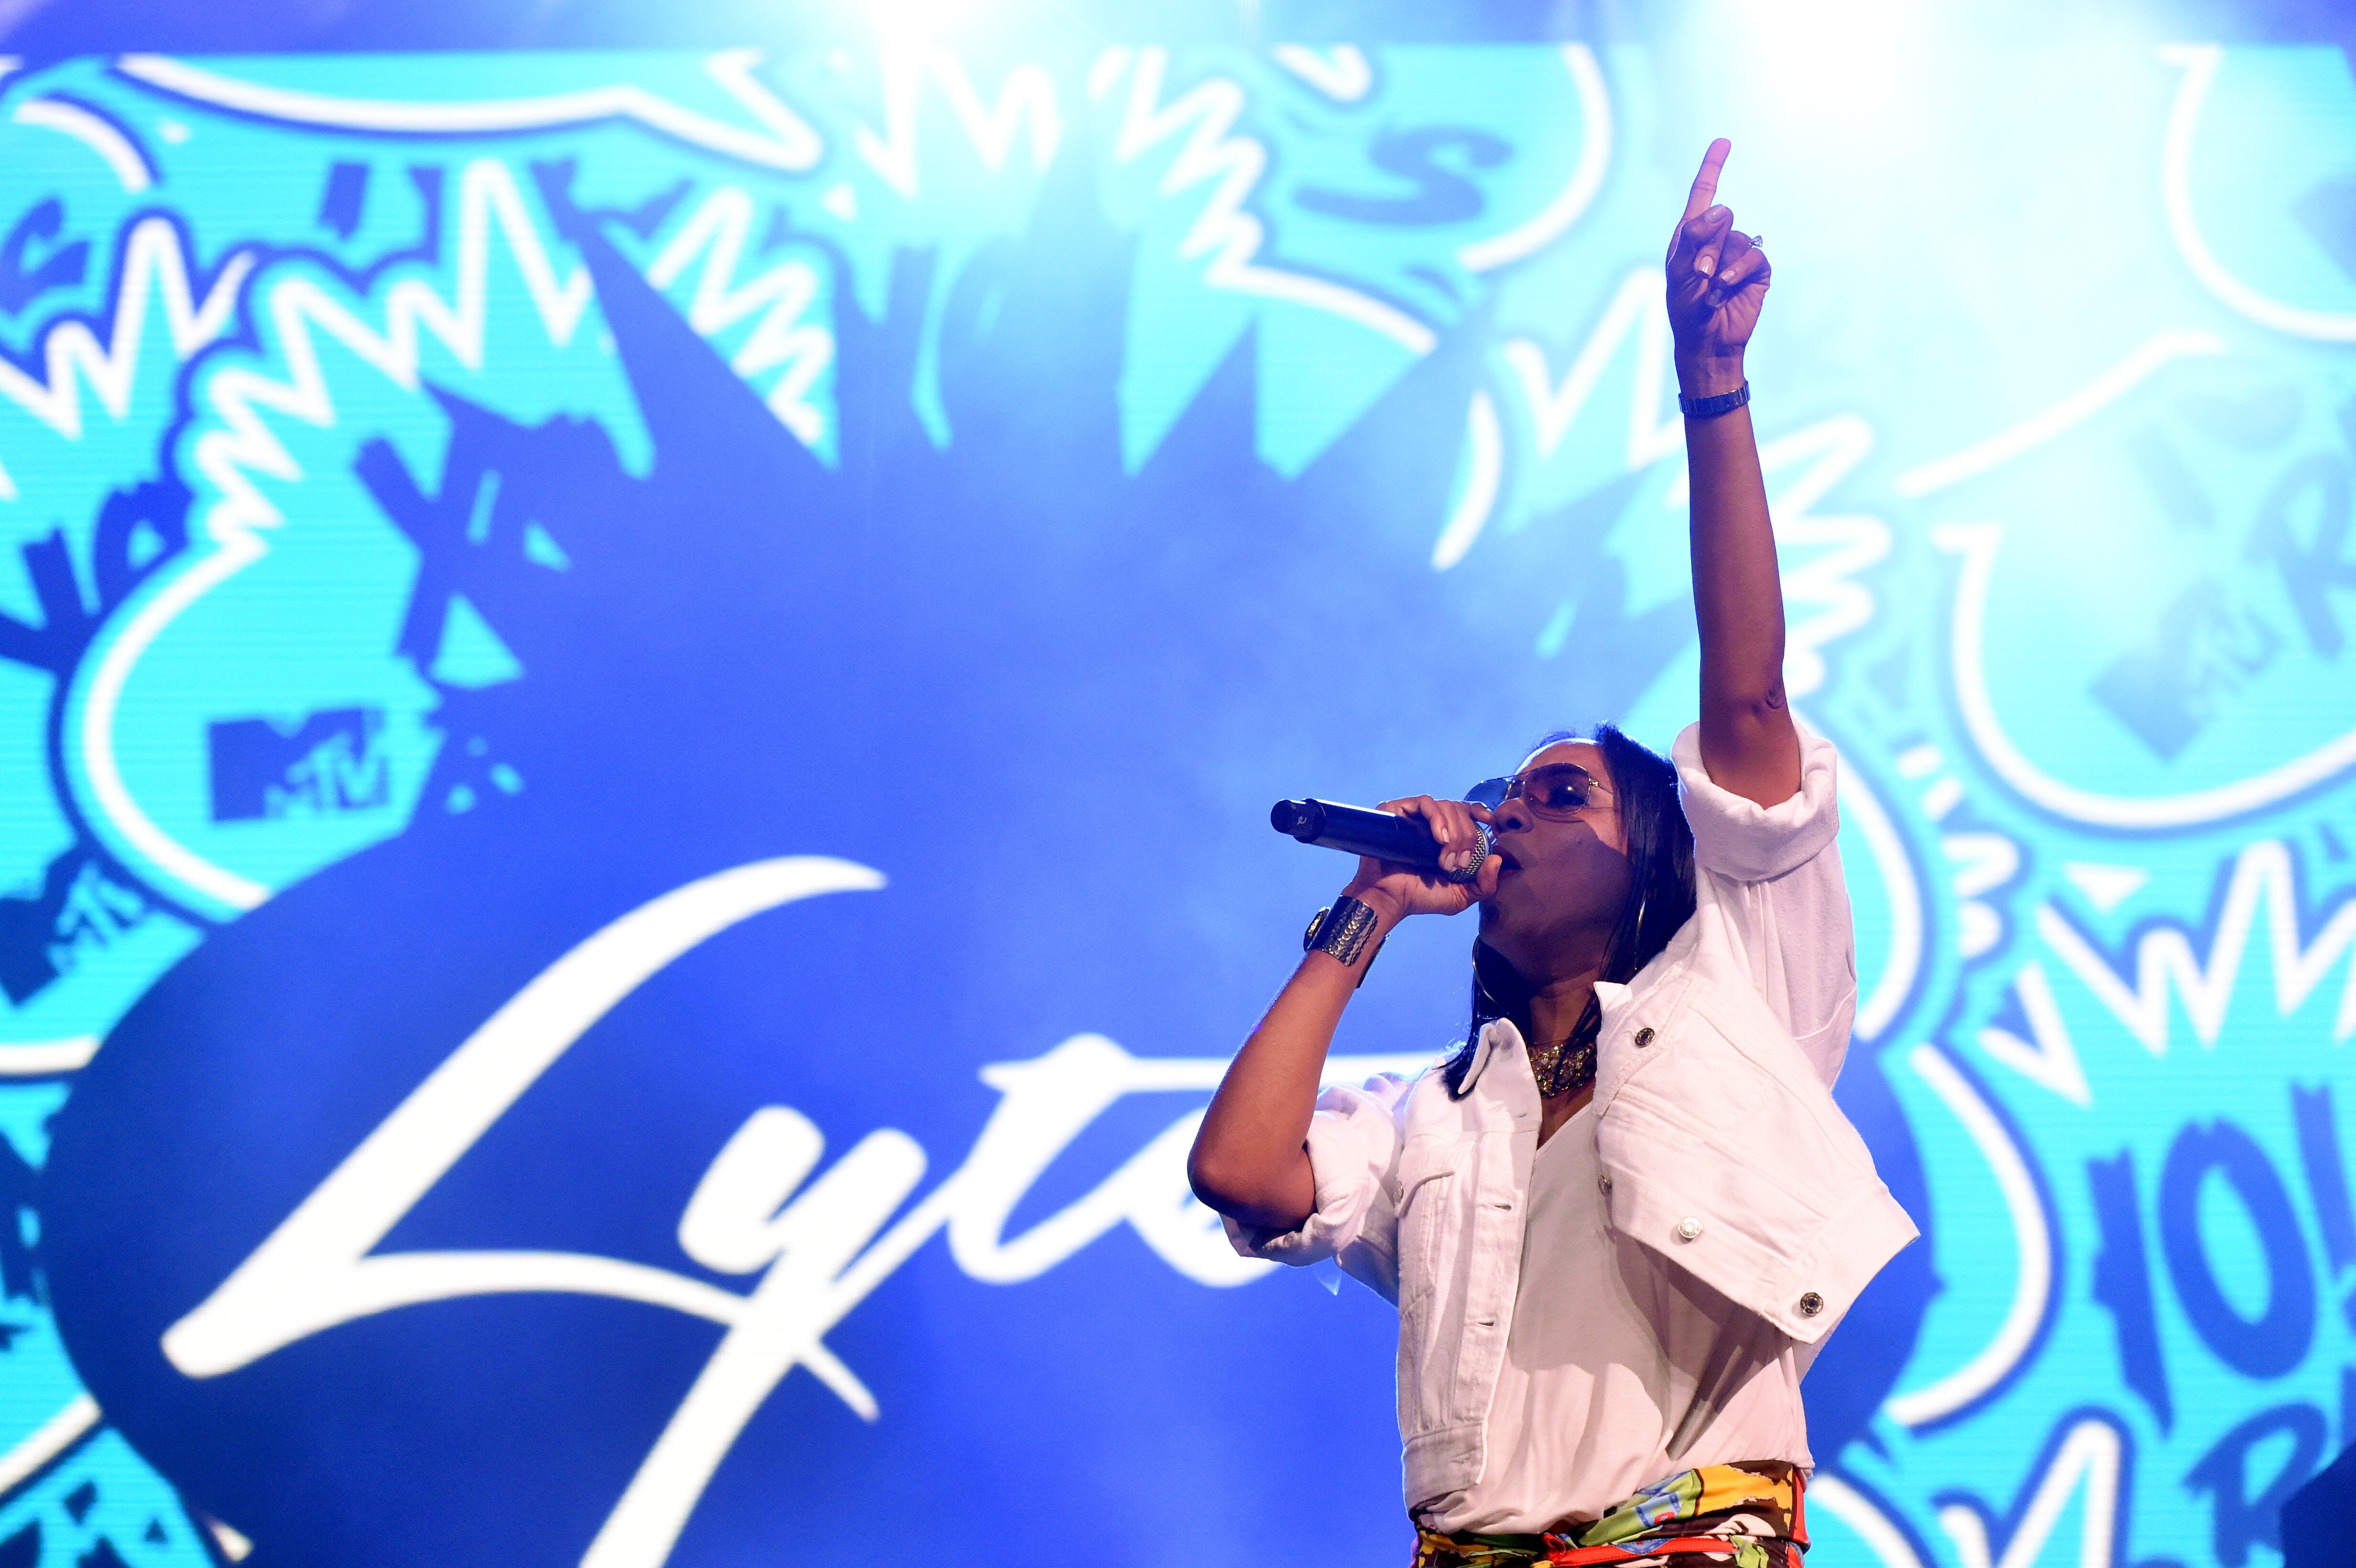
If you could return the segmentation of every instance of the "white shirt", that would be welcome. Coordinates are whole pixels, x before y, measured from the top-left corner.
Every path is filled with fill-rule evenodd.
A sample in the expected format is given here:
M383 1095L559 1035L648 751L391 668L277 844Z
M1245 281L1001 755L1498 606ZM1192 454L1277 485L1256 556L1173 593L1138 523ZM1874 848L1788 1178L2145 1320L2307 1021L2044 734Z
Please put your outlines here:
M1641 1488L1676 1472L1709 1464L1775 1459L1811 1467L1794 1341L1646 1248L1609 1229L1590 1105L1584 1107L1538 1149L1535 1162L1516 1300L1489 1416L1489 1465L1472 1488L1425 1502L1421 1521L1440 1531L1535 1532L1567 1518L1592 1519Z
M1603 1017L1595 1100L1539 1150L1540 1104L1519 1031L1503 1019L1483 1029L1460 1100L1436 1071L1325 1092L1307 1136L1318 1208L1298 1230L1269 1233L1227 1222L1239 1251L1298 1264L1331 1257L1401 1307L1398 1377L1406 1502L1439 1530L1525 1531L1600 1513L1640 1488L1696 1465L1740 1459L1809 1461L1797 1384L1808 1360L1874 1274L1916 1233L1831 1096L1855 1008L1853 938L1837 853L1833 750L1803 730L1801 792L1768 809L1709 782L1692 726L1676 741L1681 802L1696 838L1697 914L1628 986L1598 985Z

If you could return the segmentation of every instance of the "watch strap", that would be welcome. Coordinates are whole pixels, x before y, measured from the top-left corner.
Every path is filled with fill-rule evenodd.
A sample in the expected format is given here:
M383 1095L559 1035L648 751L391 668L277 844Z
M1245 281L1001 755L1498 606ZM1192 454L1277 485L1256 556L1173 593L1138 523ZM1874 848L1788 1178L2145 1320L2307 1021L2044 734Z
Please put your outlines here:
M1751 398L1751 386L1747 379L1733 391L1704 398L1691 398L1680 393L1678 400L1682 412L1688 418L1711 418L1722 415L1747 405Z

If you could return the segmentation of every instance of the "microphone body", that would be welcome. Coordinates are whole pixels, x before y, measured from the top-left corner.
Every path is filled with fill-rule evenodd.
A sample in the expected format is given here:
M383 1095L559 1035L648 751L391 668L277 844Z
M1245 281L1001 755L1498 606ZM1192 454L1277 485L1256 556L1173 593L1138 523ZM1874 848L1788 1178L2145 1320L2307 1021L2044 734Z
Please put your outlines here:
M1281 800L1271 808L1271 826L1301 842L1398 863L1440 876L1440 847L1422 820L1324 800Z

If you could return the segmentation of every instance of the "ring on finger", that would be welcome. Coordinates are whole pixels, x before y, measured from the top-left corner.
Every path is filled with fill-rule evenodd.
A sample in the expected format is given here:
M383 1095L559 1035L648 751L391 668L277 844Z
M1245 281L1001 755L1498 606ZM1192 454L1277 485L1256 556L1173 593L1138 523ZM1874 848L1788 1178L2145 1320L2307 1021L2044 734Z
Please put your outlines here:
M1491 854L1494 835L1487 826L1476 822L1474 826L1478 836L1478 844L1468 862L1461 869L1445 873L1450 880L1460 884L1470 883L1477 880L1481 869Z

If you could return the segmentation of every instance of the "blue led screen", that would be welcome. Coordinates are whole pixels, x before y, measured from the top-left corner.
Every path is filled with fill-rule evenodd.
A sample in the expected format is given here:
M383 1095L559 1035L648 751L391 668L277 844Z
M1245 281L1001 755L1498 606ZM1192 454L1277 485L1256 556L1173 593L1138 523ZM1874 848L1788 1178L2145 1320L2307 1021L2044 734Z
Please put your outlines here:
M1665 749L1695 701L1681 452L1657 267L1708 135L1737 138L1724 195L1776 258L1753 406L1781 542L1796 706L1838 748L1862 999L1841 1098L1921 1229L1809 1376L1817 1568L2238 1568L2278 1563L2281 1500L2356 1437L2356 1091L2342 1064L2355 1030L2356 80L2340 49L2202 45L1987 50L1835 101L1741 99L1704 124L1636 46L959 48L906 38L798 53L92 58L0 77L0 1563L485 1563L626 1568L807 1560L1403 1563L1387 1306L1352 1284L1238 1260L1183 1184L1194 1119L1346 865L1269 834L1269 801L1443 791L1500 770L1547 729L1610 719ZM1391 942L1336 1043L1335 1077L1428 1063L1461 1031L1469 929L1434 921Z

